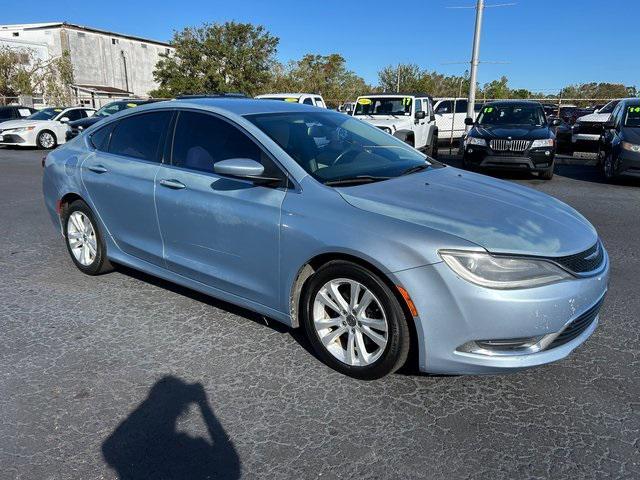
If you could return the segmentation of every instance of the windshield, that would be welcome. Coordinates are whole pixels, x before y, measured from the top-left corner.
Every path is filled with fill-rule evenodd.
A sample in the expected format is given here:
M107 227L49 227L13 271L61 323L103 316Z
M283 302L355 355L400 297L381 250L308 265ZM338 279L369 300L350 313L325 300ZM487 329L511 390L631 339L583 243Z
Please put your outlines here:
M516 104L510 105L489 105L484 107L479 115L477 123L481 125L522 125L541 126L546 123L543 111L541 107L537 105Z
M117 103L111 103L106 105L97 111L94 115L100 117L105 117L111 115L127 108L132 108L138 105L134 103L123 103L119 102Z
M412 97L388 97L378 98L374 97L370 98L361 97L356 101L355 115L411 115L412 101Z
M613 100L604 105L601 109L598 110L598 113L612 113L614 109L619 102L619 100Z
M636 128L640 127L640 106L629 106L627 110L624 126L628 127Z
M26 118L33 120L50 120L65 110L62 108L45 108L31 115Z
M337 112L296 112L292 113L258 114L246 117L265 133L293 158L302 168L319 181L326 183L352 179L382 180L399 176L411 170L428 167L430 163L426 162L426 157L403 142L385 133L377 128Z

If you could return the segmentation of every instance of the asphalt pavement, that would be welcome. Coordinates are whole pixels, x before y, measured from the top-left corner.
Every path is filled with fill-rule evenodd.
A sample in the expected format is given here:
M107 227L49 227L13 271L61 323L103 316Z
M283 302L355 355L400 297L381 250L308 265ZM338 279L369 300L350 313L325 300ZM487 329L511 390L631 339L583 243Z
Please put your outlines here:
M567 359L551 365L503 376L428 376L409 368L379 381L363 382L335 373L314 357L302 335L253 313L126 268L99 277L86 277L74 267L42 204L40 151L0 150L0 479L193 479L208 478L313 479L539 478L564 479L640 478L640 179L605 185L593 166L558 165L554 179L546 182L525 174L500 177L549 193L575 207L596 226L610 254L612 266L611 286L601 314L601 324L593 336Z

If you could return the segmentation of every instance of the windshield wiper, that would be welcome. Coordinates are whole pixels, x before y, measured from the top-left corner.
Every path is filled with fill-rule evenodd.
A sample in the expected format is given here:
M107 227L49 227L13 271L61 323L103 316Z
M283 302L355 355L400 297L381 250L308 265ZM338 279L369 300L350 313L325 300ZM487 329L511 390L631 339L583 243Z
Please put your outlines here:
M392 177L380 176L361 175L357 176L344 178L333 180L327 181L323 183L328 186L338 186L355 185L367 183L371 183L390 179Z
M427 169L430 165L426 164L422 164L411 167L401 173L401 176L407 175L421 171Z

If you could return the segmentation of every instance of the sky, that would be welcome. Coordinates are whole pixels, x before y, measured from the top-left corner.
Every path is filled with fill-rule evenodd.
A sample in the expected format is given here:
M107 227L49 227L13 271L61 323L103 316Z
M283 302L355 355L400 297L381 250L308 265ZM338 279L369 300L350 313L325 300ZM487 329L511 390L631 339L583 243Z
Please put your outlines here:
M400 2L373 0L237 0L233 1L203 0L111 0L104 2L69 0L32 0L21 3L20 8L4 8L0 20L1 24L65 21L169 42L174 31L189 26L233 20L263 25L271 34L279 37L278 59L284 62L299 58L306 53L328 54L338 53L345 57L348 67L373 85L377 85L377 72L385 66L400 63L414 63L424 68L447 74L462 74L469 66L475 15L475 8L450 8L475 6L475 0L404 0ZM638 54L640 31L636 24L640 0L486 0L486 5L511 4L515 5L485 9L480 52L481 62L507 62L480 64L478 78L481 85L506 74L511 88L527 88L535 92L552 93L569 84L594 82L609 82L640 86Z

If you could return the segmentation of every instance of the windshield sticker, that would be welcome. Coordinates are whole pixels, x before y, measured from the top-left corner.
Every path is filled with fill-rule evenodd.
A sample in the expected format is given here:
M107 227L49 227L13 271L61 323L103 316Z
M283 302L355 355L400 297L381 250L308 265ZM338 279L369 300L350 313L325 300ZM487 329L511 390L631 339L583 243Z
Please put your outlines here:
M368 105L372 104L372 100L368 98L360 98L357 103L361 105Z
M632 113L640 113L640 106L635 107L631 106L628 109L629 112Z
M59 108L54 109L55 112L62 112L63 110Z
M133 103L127 103L126 106L128 108L132 108L137 106L137 104Z
M493 111L493 107L487 107L484 109L484 113L491 113Z
M403 106L410 106L412 101L412 99L408 97L404 97L402 102Z
M285 98L284 100L285 102L296 103L298 102L298 99L296 98Z

